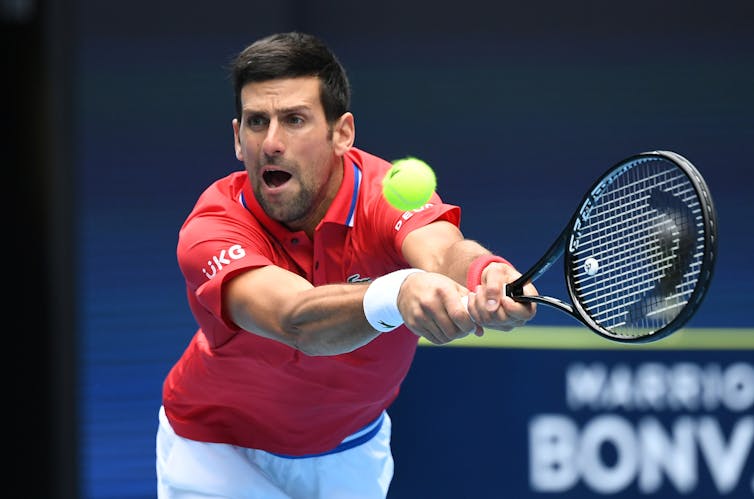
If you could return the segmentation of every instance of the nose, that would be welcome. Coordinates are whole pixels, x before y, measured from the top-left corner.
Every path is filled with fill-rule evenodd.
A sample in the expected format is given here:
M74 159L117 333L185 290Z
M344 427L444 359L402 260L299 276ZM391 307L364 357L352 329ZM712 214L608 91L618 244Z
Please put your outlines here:
M271 120L270 122L262 145L263 151L267 156L274 156L281 155L284 151L284 145L282 138L281 128L277 120Z

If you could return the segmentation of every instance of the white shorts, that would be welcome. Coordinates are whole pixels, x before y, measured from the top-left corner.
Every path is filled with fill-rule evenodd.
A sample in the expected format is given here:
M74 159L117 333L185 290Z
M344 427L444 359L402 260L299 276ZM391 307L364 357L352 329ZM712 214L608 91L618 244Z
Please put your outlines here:
M360 445L338 452L310 457L297 458L283 457L263 451L226 444L194 441L176 435L169 423L161 406L159 413L159 425L156 441L156 464L158 495L160 499L176 498L289 499L385 499L393 474L394 464L390 448L391 420L385 411L380 429L375 436Z

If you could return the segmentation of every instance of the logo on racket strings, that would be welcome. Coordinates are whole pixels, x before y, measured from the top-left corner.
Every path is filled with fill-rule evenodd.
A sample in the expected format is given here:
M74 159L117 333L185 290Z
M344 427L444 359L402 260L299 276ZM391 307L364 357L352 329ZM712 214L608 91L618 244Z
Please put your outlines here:
M583 268L587 275L592 276L596 274L599 268L599 261L591 257L586 259L583 265Z

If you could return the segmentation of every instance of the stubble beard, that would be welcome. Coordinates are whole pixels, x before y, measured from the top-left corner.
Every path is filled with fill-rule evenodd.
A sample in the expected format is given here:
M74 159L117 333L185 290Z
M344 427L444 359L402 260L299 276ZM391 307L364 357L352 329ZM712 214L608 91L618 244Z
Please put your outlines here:
M266 198L262 191L261 180L254 186L254 193L260 205L270 218L284 224L289 224L304 219L312 207L313 197L313 193L302 186L298 192L280 202L272 202Z

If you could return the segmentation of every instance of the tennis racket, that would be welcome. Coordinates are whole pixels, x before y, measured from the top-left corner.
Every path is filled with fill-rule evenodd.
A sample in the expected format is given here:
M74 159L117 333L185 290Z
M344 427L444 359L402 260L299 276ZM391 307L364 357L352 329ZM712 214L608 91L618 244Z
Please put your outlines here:
M652 151L635 155L619 162L599 178L587 193L565 229L540 260L518 279L506 286L506 294L517 301L541 303L565 312L603 337L619 342L636 343L658 340L680 329L700 306L710 283L716 256L717 236L716 212L707 185L698 170L684 157L671 151ZM571 304L552 297L523 295L523 286L543 275L564 254L565 277Z

